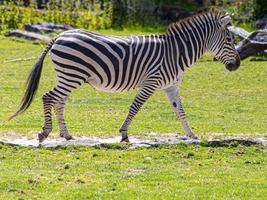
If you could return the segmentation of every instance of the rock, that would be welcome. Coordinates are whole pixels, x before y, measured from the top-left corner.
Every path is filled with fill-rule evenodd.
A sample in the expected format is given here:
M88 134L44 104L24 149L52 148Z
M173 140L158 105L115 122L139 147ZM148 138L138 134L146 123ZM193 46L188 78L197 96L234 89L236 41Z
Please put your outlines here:
M28 23L24 25L24 27L26 31L35 32L39 32L50 33L56 31L60 31L69 30L73 29L73 27L68 25L62 24L57 24L45 22L40 22L42 23L31 24L33 23Z

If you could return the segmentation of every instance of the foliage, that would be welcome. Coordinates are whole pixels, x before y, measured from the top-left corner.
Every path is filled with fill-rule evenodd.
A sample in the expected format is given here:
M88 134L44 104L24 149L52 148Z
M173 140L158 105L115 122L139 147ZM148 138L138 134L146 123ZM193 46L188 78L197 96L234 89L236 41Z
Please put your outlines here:
M210 1L210 5L214 5L226 9L233 17L235 21L237 26L240 26L247 29L248 31L252 31L255 27L254 26L254 20L257 19L262 18L267 15L267 1L265 0L239 0L235 1L229 0L213 0L215 1Z
M232 17L236 26L242 27L248 30L249 31L253 29L254 27L254 11L255 7L254 0L240 0L236 1L228 0L213 0L215 1L211 1L210 5L216 6L222 8L232 15Z
M24 23L30 22L49 21L57 23L65 23L77 27L82 27L86 29L106 29L110 28L137 27L152 27L165 26L168 22L159 18L159 11L162 5L169 6L170 12L175 12L176 7L187 11L195 11L204 6L199 3L201 1L181 0L111 0L76 0L78 1L66 0L62 1L56 0L50 0L49 3L44 5L42 9L36 9L37 5L35 0L31 0L30 6L23 6L23 0L5 0L3 4L0 7L0 20L1 28L22 28ZM218 7L221 7L231 13L237 25L245 28L252 29L255 16L256 18L263 17L267 12L267 5L266 1L260 0L240 0L236 1L226 0L214 0L209 2L206 6L214 5Z
M57 23L62 23L71 25L75 27L82 27L86 29L102 29L111 28L112 2L105 2L100 9L100 4L95 2L94 7L94 11L89 9L81 7L79 0L75 1L75 5L69 3L74 1L62 1L61 0L62 4L54 4L52 3L47 5L46 9L36 9L34 6L26 7L17 4L12 1L5 2L5 4L0 7L0 23L2 29L9 28L23 28L24 24L30 22L34 23L36 22L47 21Z
M69 0L60 1L56 0L50 0L48 4L45 4L43 9L36 9L36 2L32 0L30 6L23 6L23 1L9 0L11 1L4 1L3 5L0 5L0 23L2 29L9 28L7 29L22 28L25 23L34 22L47 21L57 23L63 23L71 25L75 27L81 27L87 29L103 29L128 27L139 27L150 26L155 27L161 24L156 16L154 12L156 5L154 1L122 0L115 0L111 1L107 0L97 0L93 1L89 0L79 0L75 1Z
M254 0L255 2L256 7L255 8L255 15L256 19L263 18L263 17L267 17L267 1L265 0Z
M182 9L191 11L197 8L196 4L188 1L144 0L141 1L137 0L94 0L96 1L88 0L76 0L78 1L66 0L62 1L56 0L50 0L49 3L44 5L42 9L36 9L37 5L35 0L31 0L30 6L23 6L23 0L15 1L17 0L6 0L2 6L0 6L0 10L1 28L22 28L24 24L29 22L48 21L58 23L63 23L78 27L82 27L86 29L105 29L109 28L138 27L146 27L144 26L156 27L166 25L166 21L160 20L157 14L157 10L164 4L180 7Z
M153 0L157 5L161 5L165 4L166 5L170 5L178 7L181 9L189 11L193 11L197 10L200 6L201 8L201 3L200 5L201 0L200 1L194 0L196 1L190 0Z
M155 27L164 24L169 23L168 21L160 20L157 12L163 5L181 9L181 10L192 11L196 10L198 4L188 0L134 0L128 1L130 0L115 0L113 4L114 16L113 14L114 20L113 26L132 26L139 25L143 26L148 25Z

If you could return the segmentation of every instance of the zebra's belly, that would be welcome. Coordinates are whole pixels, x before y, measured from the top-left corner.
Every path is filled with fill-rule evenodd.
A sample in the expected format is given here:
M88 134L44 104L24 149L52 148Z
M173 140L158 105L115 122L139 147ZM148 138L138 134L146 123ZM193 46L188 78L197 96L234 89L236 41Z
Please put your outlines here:
M93 87L94 88L101 91L112 93L120 92L124 92L128 91L132 89L139 88L139 85L134 85L130 87L131 86L126 87L125 84L116 85L113 87L109 86L111 85L105 86L107 85L102 84L98 81L97 81L94 79L89 79L87 83Z

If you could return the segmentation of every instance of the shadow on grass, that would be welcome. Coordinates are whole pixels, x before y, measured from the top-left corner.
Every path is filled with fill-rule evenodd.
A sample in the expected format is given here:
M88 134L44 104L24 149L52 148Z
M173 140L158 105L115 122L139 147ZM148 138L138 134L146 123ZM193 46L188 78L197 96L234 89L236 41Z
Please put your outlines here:
M205 140L200 142L200 145L204 147L229 147L246 146L259 145L263 145L260 141L256 140L248 139L220 139L216 140L209 140L211 141Z

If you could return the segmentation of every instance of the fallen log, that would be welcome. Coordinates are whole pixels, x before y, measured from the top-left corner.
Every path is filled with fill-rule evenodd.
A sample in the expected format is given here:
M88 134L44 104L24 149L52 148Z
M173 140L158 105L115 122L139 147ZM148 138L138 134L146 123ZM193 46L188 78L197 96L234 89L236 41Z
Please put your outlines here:
M37 40L41 41L45 43L48 43L52 41L52 40L49 36L43 35L36 33L26 31L18 30L11 30L13 31L9 31L5 33L5 36L10 37L15 37L24 38L30 40Z
M244 39L248 37L250 33L243 29L239 27L230 26L228 29L234 34L239 36L240 38Z
M236 48L239 53L241 59L244 59L250 56L255 55L259 53L266 53L264 52L267 48L267 31L266 29L264 30L259 30L252 33L245 39L240 42L236 45Z
M34 24L28 23L24 25L24 28L26 31L38 33L43 33L41 32L46 33L50 33L54 31L55 30L45 27L44 27L38 24Z
M74 29L72 26L64 24L56 24L48 22L43 22L39 23L36 23L39 25L43 27L44 27L54 30L69 30Z
M250 33L241 28L231 26L233 27L229 27L229 29L233 34L237 35L242 38L244 39L241 41L235 46L240 56L241 60L242 60L248 57L259 54L259 53L264 54L266 54L267 46L267 29L259 30Z
M41 32L50 33L56 31L60 31L69 30L73 29L73 27L68 25L62 24L57 24L45 22L41 22L41 23L34 24L30 23L25 24L24 27L26 31L35 32Z

